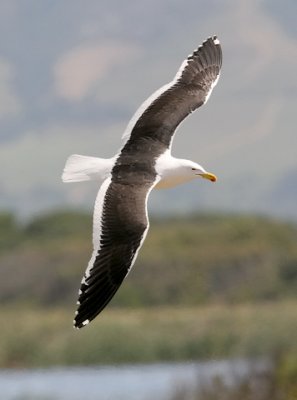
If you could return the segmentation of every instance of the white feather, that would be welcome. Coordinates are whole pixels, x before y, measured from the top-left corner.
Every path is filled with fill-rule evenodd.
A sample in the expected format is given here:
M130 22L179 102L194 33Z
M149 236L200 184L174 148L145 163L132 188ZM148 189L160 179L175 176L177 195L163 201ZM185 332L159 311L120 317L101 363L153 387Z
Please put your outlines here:
M94 209L93 222L93 251L92 256L88 264L82 283L86 283L85 278L90 276L91 270L92 269L97 255L100 250L101 245L100 241L101 239L102 221L102 217L105 194L111 182L111 177L108 177L103 183L100 188L97 196Z
M84 181L95 180L103 182L107 177L110 173L114 162L114 158L108 159L86 156L74 154L69 157L66 162L62 176L62 182L77 182Z

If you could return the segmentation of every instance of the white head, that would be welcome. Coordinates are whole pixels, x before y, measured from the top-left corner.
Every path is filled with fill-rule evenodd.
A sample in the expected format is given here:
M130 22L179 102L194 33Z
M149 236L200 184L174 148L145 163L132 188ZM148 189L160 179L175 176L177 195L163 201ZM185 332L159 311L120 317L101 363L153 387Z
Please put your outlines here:
M182 164L182 168L189 179L194 179L197 177L201 177L205 179L212 181L210 182L215 182L217 181L217 177L213 174L209 172L208 172L200 165L199 164L189 160L181 160L183 165Z
M161 179L155 187L158 188L164 188L173 187L183 183L188 182L198 177L210 180L210 181L215 182L217 179L215 175L206 171L202 166L192 161L184 159L175 158L165 153L165 154L158 159L155 167L158 174Z

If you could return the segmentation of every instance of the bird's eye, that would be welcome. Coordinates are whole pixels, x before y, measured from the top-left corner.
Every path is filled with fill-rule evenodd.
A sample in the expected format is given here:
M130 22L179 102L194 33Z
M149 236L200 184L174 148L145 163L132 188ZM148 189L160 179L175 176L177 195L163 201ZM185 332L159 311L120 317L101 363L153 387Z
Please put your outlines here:
M195 169L197 168L192 168L193 171L197 170Z

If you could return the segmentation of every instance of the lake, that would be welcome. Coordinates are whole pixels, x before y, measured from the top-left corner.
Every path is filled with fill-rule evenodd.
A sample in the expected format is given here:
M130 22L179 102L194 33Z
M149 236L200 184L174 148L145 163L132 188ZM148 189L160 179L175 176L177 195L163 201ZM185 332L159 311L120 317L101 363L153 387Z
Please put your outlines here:
M194 363L176 363L144 365L128 365L100 367L86 367L19 370L0 370L0 386L1 400L136 400L169 400L171 396L177 389L209 382L216 376L231 384L235 381L244 377L253 369L260 372L270 367L267 361L228 360L226 361L214 361Z

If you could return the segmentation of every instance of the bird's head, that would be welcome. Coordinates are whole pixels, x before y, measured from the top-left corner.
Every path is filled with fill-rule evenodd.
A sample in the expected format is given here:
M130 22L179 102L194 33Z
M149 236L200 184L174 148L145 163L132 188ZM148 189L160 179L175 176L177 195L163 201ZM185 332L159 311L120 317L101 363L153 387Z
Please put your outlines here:
M208 172L200 165L196 163L192 162L191 162L189 166L189 173L191 173L193 177L201 177L208 180L212 182L216 182L217 181L217 177L213 174L209 172Z

